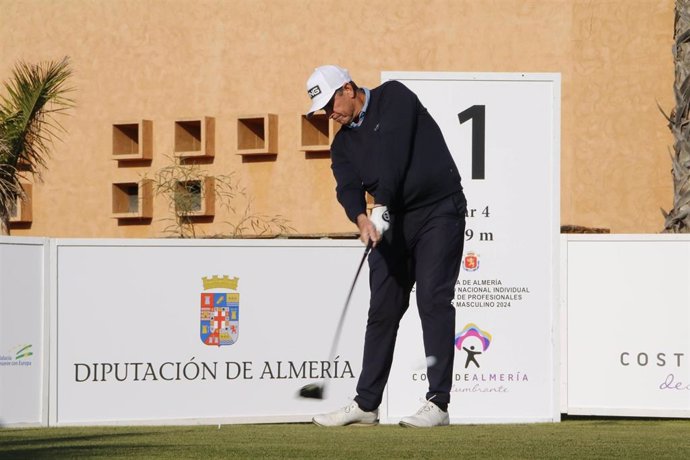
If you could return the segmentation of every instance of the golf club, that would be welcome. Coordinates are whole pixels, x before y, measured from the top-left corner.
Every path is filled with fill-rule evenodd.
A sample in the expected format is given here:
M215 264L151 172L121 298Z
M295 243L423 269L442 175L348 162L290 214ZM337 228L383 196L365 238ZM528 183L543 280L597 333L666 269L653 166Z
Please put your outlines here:
M334 359L342 328L351 297L358 278L365 260L372 247L372 241L369 240L364 252L348 294L343 308L340 317L333 340L329 356L330 362ZM311 383L306 385L301 388L298 394L300 397L314 399L323 399L325 393L326 381L318 383Z

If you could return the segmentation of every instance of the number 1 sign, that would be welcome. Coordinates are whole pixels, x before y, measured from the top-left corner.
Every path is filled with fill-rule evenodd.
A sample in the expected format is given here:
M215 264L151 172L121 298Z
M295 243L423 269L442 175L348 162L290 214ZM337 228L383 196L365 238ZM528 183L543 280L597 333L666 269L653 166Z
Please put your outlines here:
M559 420L557 357L559 237L560 74L495 74L384 72L381 80L398 80L414 91L439 125L462 176L468 202L465 244L460 274L452 302L456 312L456 353L450 411L452 423ZM425 358L418 315L408 314L402 322L388 389L388 421L392 422L414 411L417 402L410 394L424 395L427 385L426 370L414 364Z

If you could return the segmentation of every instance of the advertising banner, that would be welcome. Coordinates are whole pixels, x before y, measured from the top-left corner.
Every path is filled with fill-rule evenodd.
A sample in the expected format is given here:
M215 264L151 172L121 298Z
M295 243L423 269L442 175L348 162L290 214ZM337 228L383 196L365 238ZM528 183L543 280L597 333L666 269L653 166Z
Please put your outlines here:
M45 401L46 394L44 381L47 376L44 342L44 305L46 301L45 260L47 249L47 240L31 238L1 237L0 242L0 426L35 426L47 424L47 405Z
M568 335L567 365L568 373L568 414L585 415L690 417L690 308L690 239L685 235L569 235L566 243Z
M558 298L559 236L560 74L490 74L383 72L382 80L398 80L414 91L438 123L460 171L468 203L464 253L453 302L456 309L455 366L450 409L451 423L558 421ZM400 328L393 369L388 388L388 418L394 421L415 412L427 391L426 364L434 358L425 356L415 298Z
M361 272L344 325L337 356L328 356L343 305L365 247L358 241L289 241L281 240L169 241L145 240L96 241L56 240L54 257L57 273L53 347L56 351L53 373L55 394L51 401L51 424L185 423L307 421L314 415L344 404L352 397L360 368L368 299L367 268ZM328 379L325 401L297 398L297 392L303 385Z

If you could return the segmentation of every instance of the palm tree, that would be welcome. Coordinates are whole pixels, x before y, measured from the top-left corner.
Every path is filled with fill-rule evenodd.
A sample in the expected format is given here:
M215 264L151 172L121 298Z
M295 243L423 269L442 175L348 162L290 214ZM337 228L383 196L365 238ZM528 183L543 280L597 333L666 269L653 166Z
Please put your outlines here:
M51 61L33 65L22 62L18 63L13 71L12 79L4 84L7 95L0 97L0 234L9 234L9 219L16 200L23 195L20 180L30 176L40 177L49 156L51 143L64 129L57 121L55 116L73 106L73 101L66 96L72 89L67 87L66 83L72 72L69 63L69 59L66 57L59 61Z
M662 210L665 218L665 225L664 232L677 233L690 233L690 0L676 0L675 8L674 39L673 52L675 71L674 93L676 106L668 117L669 125L674 137L674 151L672 155L673 164L672 169L674 185L674 199L673 208L667 213Z

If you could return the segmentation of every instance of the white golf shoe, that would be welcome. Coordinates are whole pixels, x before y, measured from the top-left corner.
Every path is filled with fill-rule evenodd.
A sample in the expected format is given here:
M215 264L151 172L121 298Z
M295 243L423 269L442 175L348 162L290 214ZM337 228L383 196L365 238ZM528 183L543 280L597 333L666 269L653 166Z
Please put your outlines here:
M430 401L426 401L424 405L414 415L402 418L399 424L402 426L411 427L426 427L445 426L449 425L449 413L443 411L435 404Z
M332 412L315 416L312 420L314 424L326 427L351 425L370 426L378 424L378 409L368 412L362 410L354 400L352 403L342 408Z

